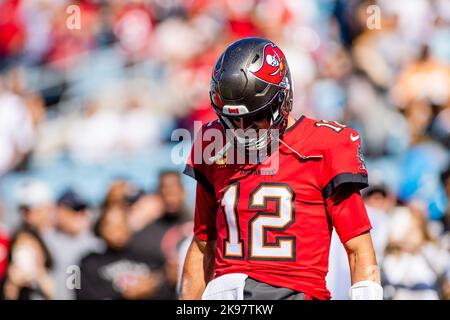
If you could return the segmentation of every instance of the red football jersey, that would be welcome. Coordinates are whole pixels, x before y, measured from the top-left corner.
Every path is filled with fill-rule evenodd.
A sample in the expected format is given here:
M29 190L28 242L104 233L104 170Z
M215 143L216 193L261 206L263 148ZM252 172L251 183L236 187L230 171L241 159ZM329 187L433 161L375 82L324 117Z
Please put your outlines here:
M334 122L318 121L303 116L287 129L280 138L283 142L263 163L250 165L228 164L226 155L199 162L204 150L210 142L201 140L194 143L190 158L184 172L198 180L194 233L201 240L217 240L214 277L230 273L244 273L257 280L275 286L288 288L308 294L318 299L330 299L330 294L326 287L325 278L328 271L328 260L331 235L334 226L343 243L371 229L370 223L358 190L367 186L367 173L360 149L360 137L356 131ZM356 188L356 192L341 203L333 203L331 195L343 184ZM209 129L224 130L218 120L202 127L203 136Z

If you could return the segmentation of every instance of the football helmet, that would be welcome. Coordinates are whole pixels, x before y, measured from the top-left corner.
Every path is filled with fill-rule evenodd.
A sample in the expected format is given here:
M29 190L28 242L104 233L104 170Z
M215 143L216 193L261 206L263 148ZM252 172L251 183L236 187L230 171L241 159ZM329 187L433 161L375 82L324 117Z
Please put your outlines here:
M272 129L278 129L280 134L287 127L287 117L292 108L293 93L292 88L292 81L289 68L284 54L273 42L262 38L253 37L241 39L231 44L221 55L214 66L210 87L210 97L212 106L225 128L227 133L234 142L243 145L246 150L257 150L266 146L270 143ZM251 124L264 118L268 120L270 125L264 132L252 137L245 135L246 128L252 128Z

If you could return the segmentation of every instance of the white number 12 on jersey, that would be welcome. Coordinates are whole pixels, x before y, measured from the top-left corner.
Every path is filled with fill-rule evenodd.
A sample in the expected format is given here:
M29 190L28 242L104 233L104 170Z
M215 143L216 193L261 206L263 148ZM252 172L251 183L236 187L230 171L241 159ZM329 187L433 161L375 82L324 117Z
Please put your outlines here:
M275 243L268 243L267 238L267 230L282 231L289 227L295 221L294 206L294 193L288 185L276 183L262 183L250 194L250 198L248 206L250 209L262 210L249 220L248 231L248 245L247 247L249 260L281 260L290 261L295 260L295 237L281 236L276 237ZM221 203L226 220L227 228L227 238L224 245L224 257L229 258L242 259L244 255L244 242L240 237L239 213L237 209L240 189L239 184L232 184L225 191ZM276 201L276 208L275 212L266 212L268 201Z

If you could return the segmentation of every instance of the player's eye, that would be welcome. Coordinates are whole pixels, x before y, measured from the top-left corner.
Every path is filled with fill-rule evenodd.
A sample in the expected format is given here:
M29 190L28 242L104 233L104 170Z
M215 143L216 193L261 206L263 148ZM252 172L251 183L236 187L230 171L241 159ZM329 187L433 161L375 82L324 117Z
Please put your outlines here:
M238 128L240 129L244 129L244 130L248 128L253 125L253 122L248 119L244 118L233 118L232 120L234 125Z
M268 116L267 112L263 112L263 113L255 115L249 118L250 121L255 122L259 122L264 120L268 118Z

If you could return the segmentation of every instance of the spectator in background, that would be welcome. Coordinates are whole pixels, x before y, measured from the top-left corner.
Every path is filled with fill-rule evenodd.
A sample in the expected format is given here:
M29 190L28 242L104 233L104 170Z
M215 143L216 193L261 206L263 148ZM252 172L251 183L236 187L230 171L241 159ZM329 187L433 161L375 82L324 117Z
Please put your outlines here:
M363 197L372 227L371 233L378 264L381 264L384 256L384 252L388 242L389 233L390 215L391 210L394 208L396 201L395 197L391 194L389 192L386 186L379 184L375 184L363 191Z
M162 283L155 294L154 298L159 299L174 299L175 297L173 289L166 273L166 258L165 253L161 245L162 240L168 229L163 228L160 223L155 223L161 216L164 210L163 203L160 196L156 194L146 194L137 189L131 193L127 193L126 199L127 203L127 209L129 216L130 225L133 231L133 234L130 240L129 249L137 256L148 264L152 269L161 273L162 277Z
M23 226L16 231L11 240L8 258L8 265L5 278L0 288L0 298L11 300L29 300L54 299L54 290L55 284L50 272L52 267L52 258L47 248L39 234L32 226Z
M126 299L149 299L153 298L159 287L162 281L162 276L160 272L154 270L139 256L129 249L128 245L132 235L132 231L129 225L129 216L124 207L117 205L104 208L96 224L95 229L96 234L105 242L107 248L102 253L91 253L81 260L81 289L76 291L78 299L113 299L117 300Z
M386 251L386 255L381 266L382 270L382 280L385 294L385 298L399 300L409 299L416 300L438 300L442 285L441 280L447 269L449 260L448 253L440 248L435 240L429 235L425 212L419 205L411 205L408 207L398 207L393 214L389 237L389 241Z
M164 207L164 213L159 221L168 226L172 226L175 224L184 222L189 218L185 206L185 199L186 195L184 187L182 183L180 173L177 171L166 170L168 171L162 171L159 176L158 193L160 194Z
M412 103L416 101L425 100L429 101L431 105L439 106L442 108L450 106L450 66L444 64L438 61L431 53L428 46L422 46L420 54L414 62L406 65L399 75L393 88L393 92L394 103L401 108L406 108Z
M6 83L0 74L0 176L8 171L16 168L21 165L32 148L34 140L35 134L32 117L27 107L23 98L6 88Z
M127 97L127 101L125 103L125 107L120 117L121 127L122 133L118 139L116 150L126 153L136 152L145 148L157 145L161 139L160 135L162 130L161 119L147 106L142 104L142 102L138 94L134 94L130 97Z
M185 207L185 191L182 183L180 174L176 171L162 171L159 177L158 194L152 195L144 195L142 191L130 189L131 193L127 198L134 201L129 201L130 209L130 218L135 232L130 242L130 249L164 274L164 283L161 287L159 293L160 297L167 299L175 299L178 269L178 246L184 238L188 236L191 229L190 223L186 229L187 214Z
M104 161L112 156L117 146L118 137L120 134L120 128L121 120L119 115L112 110L106 109L102 109L100 105L94 101L89 101L84 106L82 118L73 125L69 130L67 144L71 154L77 161L84 162L99 162Z
M117 2L113 4L113 11L114 13L112 19L113 24L112 28L117 39L118 49L132 62L138 61L146 58L152 46L152 33L153 29L152 20L152 13L147 6L139 1L136 2Z
M40 124L45 118L46 114L45 103L40 93L32 91L28 86L27 82L29 77L24 67L19 66L11 69L6 73L5 77L6 83L6 87L10 93L20 98L26 108L31 120L33 132L35 135Z
M90 252L98 250L99 252L102 247L101 243L90 231L90 214L86 203L77 193L71 190L66 190L60 197L57 202L56 219L55 230L44 235L44 238L54 259L53 275L56 282L56 291L55 298L60 300L75 299L75 292L71 289L67 287L68 269L70 266L77 265L82 258Z
M130 226L134 233L136 235L140 233L145 233L145 228L150 225L156 220L160 218L163 213L163 204L160 196L156 194L147 194L142 191L138 189L133 196L133 194L127 194L126 199L127 203L130 207L129 210L129 214Z
M417 145L421 143L426 143L429 139L427 136L427 130L432 120L433 112L431 104L426 100L415 100L408 104L403 111L404 111L404 115L408 125L410 140L411 145Z
M147 194L141 189L129 182L124 180L117 180L112 183L102 206L103 210L116 206L121 207L127 213L130 230L132 234L128 246L128 250L145 262L154 270L158 270L162 273L164 273L165 256L161 248L161 240L164 234L167 230L154 222L162 217L164 209L163 203L159 194ZM168 288L162 284L159 291L155 295L156 298L168 298L172 297Z
M182 242L185 238L191 236L192 226L188 213L185 206L186 194L181 178L180 173L176 171L167 170L160 173L159 178L158 190L164 205L164 212L161 218L156 221L155 225L164 231L164 235L161 239L161 248L165 255L166 264L165 266L167 278L174 294L176 294L176 290L179 268L183 268L179 264L179 249Z
M67 15L64 14L67 7L64 2L53 5L53 13L51 17L51 28L49 37L52 41L48 42L49 47L45 57L47 61L54 69L63 71L68 70L78 65L82 57L82 53L88 52L95 47L95 32L98 28L99 21L97 4L92 1L76 1L76 5L80 7L80 12L82 12L82 29L67 28Z
M54 197L52 192L48 186L45 183L38 180L28 180L21 185L16 195L19 211L21 214L21 223L28 226L35 228L41 235L51 230L54 225Z
M132 186L125 180L123 179L117 179L112 182L111 183L106 195L101 206L102 210L104 210L109 207L115 206L116 205L120 206L124 206L126 202L124 202L126 190Z

